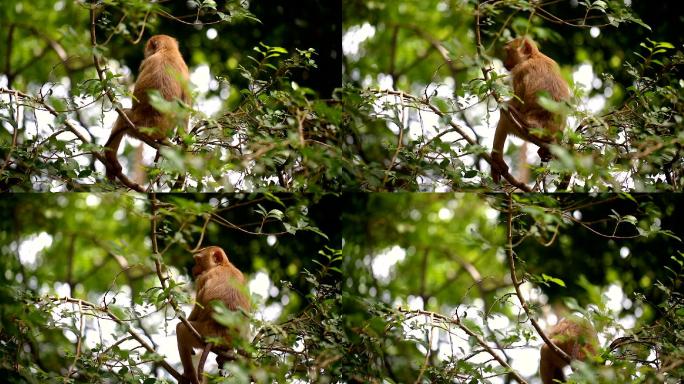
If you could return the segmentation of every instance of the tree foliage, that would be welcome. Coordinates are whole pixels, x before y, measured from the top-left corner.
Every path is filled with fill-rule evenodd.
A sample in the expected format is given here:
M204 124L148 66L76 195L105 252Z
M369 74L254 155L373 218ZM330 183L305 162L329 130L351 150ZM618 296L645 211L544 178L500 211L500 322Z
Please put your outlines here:
M546 164L526 154L527 147L515 140L505 153L514 167L504 189L554 191L567 174L572 174L571 189L576 191L627 190L644 191L681 190L682 161L680 155L683 93L681 88L682 46L680 34L661 20L647 3L615 1L558 2L554 1L435 1L416 3L401 1L376 2L352 1L345 8L344 26L348 44L344 62L345 90L345 107L352 117L348 129L359 149L361 160L375 178L363 186L369 190L442 190L501 189L489 178L491 139L502 101L512 95L499 58L503 44L517 36L528 35L540 43L542 51L559 62L564 77L574 84L574 101L563 109L570 115L561 143L552 149L555 159ZM663 2L667 8L675 2Z
M682 201L666 195L601 195L590 198L580 195L372 194L351 196L343 220L345 265L342 289L348 301L350 320L358 331L351 361L355 380L370 382L534 382L543 334L557 318L578 315L592 322L599 333L601 353L594 361L573 363L572 383L657 382L675 383L682 379L680 338L682 301L682 227L673 220L662 226L660 218L682 208Z
M244 355L224 368L237 383L252 377L261 382L282 381L305 377L327 368L324 357L338 352L335 343L323 343L336 324L326 319L329 308L339 301L340 225L329 218L338 209L332 200L266 195L168 195L158 199L155 195L113 194L56 194L40 199L18 196L3 200L2 263L7 273L2 276L1 337L2 374L8 382L70 381L75 382L133 382L177 379L179 363L174 336L175 323L192 305L187 266L192 264L191 250L207 245L219 245L225 249L231 261L262 287L252 297L256 311L251 319L253 337L240 344ZM219 311L218 321L230 322L230 315ZM329 237L321 228L330 231Z
M305 14L297 17L303 27L287 29L268 27L268 34L257 12L270 21L282 6L275 8L241 2L188 1L183 4L127 0L123 1L89 2L14 1L0 13L3 26L0 38L9 42L0 53L5 58L4 84L0 84L0 117L2 124L0 156L3 160L0 179L3 191L65 191L131 189L139 192L179 190L184 191L299 191L340 190L348 171L339 150L341 116L340 101L333 96L330 81L339 83L338 25L311 25L312 17ZM128 104L135 66L142 58L142 45L150 34L167 33L177 38L188 63L203 82L195 92L195 106L180 105L157 98L154 107L166 113L192 117L190 127L179 131L171 138L175 145L158 147L157 155L141 170L142 144L134 140L124 151L125 173L112 183L103 176L102 146L117 114ZM322 20L336 20L336 7L311 8L316 0L301 0L302 6L311 11L328 12ZM321 38L312 40L314 30Z
M590 323L598 331L599 353L585 361L573 361L567 383L680 383L684 379L683 300L684 254L684 196L680 195L684 174L682 151L684 35L677 1L581 0L366 0L182 1L110 0L88 1L10 0L0 6L0 193L0 235L0 381L14 383L147 383L179 381L181 373L174 330L193 306L192 252L204 246L218 245L247 277L253 309L247 318L218 304L214 319L225 326L250 327L250 334L200 365L211 383L537 383L539 351L555 322L569 317ZM500 185L490 179L491 141L503 102L514 96L501 61L501 47L513 37L530 36L559 64L562 76L573 86L571 103L553 103L542 95L539 104L568 114L567 125L549 163L539 163L531 144L509 139L504 155L511 171ZM118 156L125 170L112 181L104 177L103 146L115 120L129 107L145 41L155 33L174 36L190 69L192 105L150 94L152 107L191 123L176 130L163 144L126 139ZM567 180L570 193L536 193L558 191Z

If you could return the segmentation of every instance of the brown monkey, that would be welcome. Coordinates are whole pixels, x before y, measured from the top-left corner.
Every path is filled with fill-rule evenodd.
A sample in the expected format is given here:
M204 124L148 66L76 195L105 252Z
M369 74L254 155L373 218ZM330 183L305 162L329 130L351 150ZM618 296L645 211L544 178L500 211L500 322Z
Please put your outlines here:
M234 336L242 336L239 330L228 328L216 322L212 317L211 301L221 301L229 310L250 312L250 304L243 275L228 259L224 251L220 247L212 246L201 249L194 255L195 265L191 271L196 280L196 303L188 319L191 325L204 337L218 337L223 339L229 347ZM194 348L203 348L206 343L202 340L198 340L186 325L181 322L177 325L177 341L179 353L184 371L184 377L194 384L200 382L191 357Z
M140 66L139 75L134 87L134 98L132 108L125 111L131 122L135 125L135 129L131 128L127 122L119 116L105 145L106 173L108 178L113 179L121 170L121 166L117 158L117 151L125 133L145 141L163 141L175 126L177 122L172 117L164 115L149 104L148 91L157 89L166 100L179 99L186 103L190 103L190 96L185 87L189 77L187 66L180 53L176 39L166 35L155 35L148 40L144 53L144 59Z
M588 320L576 316L572 316L564 319L554 326L548 335L550 340L557 346L572 358L582 361L591 356L596 354L598 347L598 340L596 332L591 324ZM563 382L565 378L563 372L563 368L569 364L558 356L547 344L543 344L541 348L540 357L540 374L543 384L552 384L556 380Z
M503 148L508 134L512 134L540 146L538 153L543 161L547 161L551 158L547 145L556 141L556 134L561 131L564 123L564 116L560 116L549 111L540 106L537 100L540 92L547 92L554 101L564 101L570 99L569 86L561 76L557 63L553 60L540 52L534 42L527 38L517 38L508 43L505 48L504 66L511 72L513 90L516 97L508 101L504 107L505 111L501 111L500 118L496 129L491 156L494 163L491 172L494 182L499 182L502 172L507 171L508 167L503 159ZM530 130L543 130L543 134L534 133Z

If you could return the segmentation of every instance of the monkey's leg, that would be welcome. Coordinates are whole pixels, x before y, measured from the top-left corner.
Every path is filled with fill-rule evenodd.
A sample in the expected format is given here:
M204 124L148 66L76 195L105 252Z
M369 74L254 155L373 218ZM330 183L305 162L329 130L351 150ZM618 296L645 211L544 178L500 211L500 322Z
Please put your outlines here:
M555 134L559 129L556 124L552 124L553 115L546 111L529 110L525 111L510 105L507 110L502 112L507 115L511 122L509 132L540 147L538 154L545 153L550 153L547 146L555 140ZM544 133L540 136L531 132L533 130L539 130Z
M104 156L106 160L105 166L106 168L106 177L112 180L121 172L122 168L117 157L117 151L126 132L127 123L120 116L116 121L108 139L105 145Z
M191 384L199 384L200 382L198 378L197 373L192 361L192 356L193 348L200 348L204 346L202 342L195 337L185 324L179 322L176 329L177 333L177 343L179 354L183 368L183 376L188 379ZM198 323L192 322L191 323L200 333L201 331L197 326Z
M502 111L500 114L500 118L495 132L491 156L493 164L491 164L491 175L494 182L499 184L502 173L508 172L508 167L503 159L503 149L507 136L510 131L510 127L512 124L507 114Z

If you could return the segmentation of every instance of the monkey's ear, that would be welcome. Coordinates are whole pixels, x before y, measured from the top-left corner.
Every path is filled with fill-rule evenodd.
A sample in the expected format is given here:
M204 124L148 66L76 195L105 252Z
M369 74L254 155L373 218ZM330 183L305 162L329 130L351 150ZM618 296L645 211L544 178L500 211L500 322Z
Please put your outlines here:
M215 248L212 253L212 257L214 261L215 264L223 264L224 258L226 257L223 250L219 248Z
M532 42L528 39L526 37L523 41L522 50L523 53L527 55L531 54L533 50Z

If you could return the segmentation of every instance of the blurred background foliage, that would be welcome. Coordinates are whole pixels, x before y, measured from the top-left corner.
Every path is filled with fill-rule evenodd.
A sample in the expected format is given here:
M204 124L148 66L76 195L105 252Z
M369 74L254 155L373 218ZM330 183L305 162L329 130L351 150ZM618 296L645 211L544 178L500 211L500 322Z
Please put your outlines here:
M505 155L516 179L534 190L555 191L564 173L573 173L570 189L577 191L606 190L634 191L681 190L682 164L681 153L684 92L681 88L684 40L676 27L683 22L678 1L661 1L656 8L645 1L526 1L430 0L419 2L395 0L381 2L350 0L343 6L343 79L346 91L345 107L350 116L348 131L364 165L374 173L387 175L363 185L370 190L468 190L474 188L499 189L488 176L489 166L481 154L490 150L495 125L498 120L497 104L511 95L501 62L502 46L513 38L524 35L534 39L544 53L558 62L563 76L575 89L568 128L560 146L554 150L555 161L539 166L539 158L520 140L509 141Z
M131 287L136 292L145 289L142 278L153 271L142 266L149 255L149 226L144 195L128 194L124 195L112 194L91 195L83 194L14 194L5 196L0 200L2 216L2 246L4 269L12 273L4 276L3 284L18 284L25 289L38 290L46 288L52 291L66 284L72 294L90 299L110 288L113 277L129 266L137 266L136 270L128 271ZM29 255L20 260L20 252ZM20 248L27 243L32 245L28 248Z
M339 131L341 112L335 89L341 87L341 2L314 0L248 2L240 0L214 1L203 0L150 2L141 0L81 1L15 1L8 2L0 11L0 56L4 58L0 70L0 116L4 129L0 131L0 189L4 191L83 191L125 188L143 192L152 191L301 191L340 190L351 172L341 153ZM116 116L111 104L127 106L146 40L153 34L168 34L176 38L190 70L195 94L193 109L172 105L164 106L171 112L193 116L188 133L178 131L174 146L161 149L161 159L136 140L126 140L123 153L124 177L113 183L102 177L103 168L94 152L100 152ZM99 56L104 78L99 78L92 55ZM116 98L104 95L110 90Z
M237 69L237 65L246 63L259 43L281 47L289 51L312 48L317 52L315 58L317 67L293 75L293 80L318 92L322 97L330 97L334 89L340 86L341 38L341 3L313 0L244 2L235 0L211 1L163 1L153 2L138 0L123 1L107 0L95 21L100 44L106 41L104 52L109 59L117 61L136 71L143 58L142 45L151 34L168 34L179 40L180 49L189 66L208 65L213 73L229 78L238 91L248 85ZM61 1L41 0L31 1L11 0L0 11L0 38L7 43L11 36L12 45L0 44L0 56L5 57L2 74L13 75L8 85L23 89L31 83L37 84L73 75L73 83L86 79L93 72L83 72L84 67L92 67L91 48L89 30L89 1ZM217 34L211 39L206 35L210 28ZM66 57L70 58L66 63L59 63Z
M473 338L455 332L459 325L443 323L439 316L460 320L497 348L511 366L526 376L536 377L539 342L515 297L506 253L508 196L480 194L359 194L347 195L343 220L345 265L343 284L350 327L364 330L355 340L360 357L356 366L358 377L382 377L392 382L405 382L421 375L425 358L427 381L457 377L487 381L487 375L472 357L482 351ZM676 361L682 357L677 331L652 330L658 327L681 329L682 324L676 313L681 310L682 267L684 229L676 219L684 207L684 199L672 194L602 195L566 194L546 195L513 195L512 234L518 279L524 280L523 291L535 318L548 326L555 319L579 312L593 320L605 349L617 336L636 334L664 339L663 345L653 344L649 350L661 354L663 346L673 360L661 356L662 369L666 370L667 361ZM612 368L598 368L573 377L578 383L631 382L641 368L641 361L619 358ZM639 377L647 382L662 382L655 378L658 364L643 370ZM676 368L664 382L676 382L684 373ZM455 341L461 337L469 347Z
M508 269L503 252L505 241L505 215L499 213L506 201L502 196L474 194L355 194L348 197L348 208L343 215L345 251L357 257L350 259L346 288L367 294L370 287L374 288L374 296L385 301L412 294L423 297L427 308L434 309L458 303L474 288L474 270L492 295L508 286L507 277ZM681 251L684 228L676 218L684 207L684 199L677 194L601 195L597 197L583 194L541 195L515 195L522 209L516 218L515 230L522 232L516 239L516 253L529 273L555 276L567 282L565 287L552 284L541 288L553 300L568 296L583 299L586 289L578 284L581 275L592 284L602 286L618 282L628 293L646 289L653 300L660 300L658 290L653 288L656 281L664 281L669 272L659 266L667 264L671 257ZM391 268L392 274L383 279L373 278L371 261L394 247L401 248L406 255ZM579 216L573 221L559 216L564 215ZM616 226L619 217L625 220Z
M0 202L2 215L0 237L1 260L5 271L0 280L0 306L1 328L0 369L9 382L61 381L69 368L71 380L95 382L110 380L117 382L141 381L146 378L170 378L169 372L161 373L159 359L168 359L179 369L173 329L177 320L170 299L187 305L184 309L187 316L193 296L189 267L192 263L192 250L197 246L219 245L225 249L231 261L244 272L253 291L254 309L253 358L232 363L230 370L234 378L254 376L266 381L307 375L307 368L316 364L291 351L295 344L312 355L324 354L328 349L319 341L326 329L316 314L326 299L332 304L339 293L339 254L341 239L339 204L330 197L283 195L165 195L158 200L153 194L7 194ZM130 348L122 344L129 327L154 347L157 357L141 348ZM84 314L57 301L66 298L86 301L100 307L90 312L88 303L83 303ZM155 262L154 243L158 247L161 269L170 278L161 286ZM109 327L106 313L116 314L126 326L118 328ZM75 358L74 339L83 334L79 355ZM156 226L156 236L152 236L152 220ZM128 367L123 373L118 367Z

